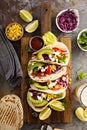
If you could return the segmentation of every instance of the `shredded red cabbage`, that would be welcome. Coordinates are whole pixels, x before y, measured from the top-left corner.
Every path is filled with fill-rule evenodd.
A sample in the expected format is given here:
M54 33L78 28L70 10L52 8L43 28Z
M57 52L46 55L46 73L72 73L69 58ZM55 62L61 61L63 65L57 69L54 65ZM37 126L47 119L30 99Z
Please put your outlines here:
M44 61L45 60L50 60L49 55L47 54L43 54Z
M64 12L60 15L57 17L57 22L60 28L64 31L73 31L77 26L77 21L78 23L77 18L78 18L74 12L73 10L68 9L68 10Z
M62 80L62 76L61 78L59 78L57 83L60 85L63 85L67 90L69 87L67 81L68 80L64 81Z

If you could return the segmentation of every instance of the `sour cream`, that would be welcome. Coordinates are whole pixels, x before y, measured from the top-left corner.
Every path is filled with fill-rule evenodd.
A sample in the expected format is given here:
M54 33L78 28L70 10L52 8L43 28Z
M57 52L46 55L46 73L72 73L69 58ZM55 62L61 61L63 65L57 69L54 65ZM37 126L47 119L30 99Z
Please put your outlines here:
M77 87L76 88L76 95L81 104L85 106L86 108L87 106L87 83L85 83Z

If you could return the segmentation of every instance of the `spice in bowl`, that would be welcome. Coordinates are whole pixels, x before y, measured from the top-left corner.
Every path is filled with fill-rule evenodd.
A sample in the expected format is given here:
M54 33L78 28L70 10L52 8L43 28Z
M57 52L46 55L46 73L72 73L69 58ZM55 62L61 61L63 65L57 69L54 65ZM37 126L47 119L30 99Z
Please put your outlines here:
M77 9L68 9L64 10L58 13L56 17L56 24L59 30L66 33L70 33L76 30L79 24L79 14Z
M21 39L22 35L23 37L24 30L23 32L23 27L19 24L16 22L14 22L10 24L6 27L5 32L6 35L9 40L16 41L20 39Z
M34 51L37 51L43 47L44 43L43 39L39 36L35 36L31 38L29 42L29 44L30 48Z
M86 51L87 51L87 28L85 29L84 29L78 34L77 39L77 43L81 50Z

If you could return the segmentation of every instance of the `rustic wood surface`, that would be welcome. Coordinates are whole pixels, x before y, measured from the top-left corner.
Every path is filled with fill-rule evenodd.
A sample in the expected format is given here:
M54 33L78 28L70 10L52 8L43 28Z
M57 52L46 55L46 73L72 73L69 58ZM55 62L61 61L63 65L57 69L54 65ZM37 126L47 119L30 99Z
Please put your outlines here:
M52 22L51 29L54 34L59 37L71 37L72 41L71 40L72 52L72 123L67 124L63 123L49 124L53 127L51 128L60 128L64 130L87 130L87 122L83 122L78 119L75 115L75 111L77 107L81 106L76 97L74 91L77 86L83 83L87 82L87 75L86 77L84 80L80 81L77 80L77 76L81 71L86 73L87 74L87 53L82 51L81 50L78 46L77 44L77 40L76 39L78 34L82 29L87 28L87 0L3 0L1 1L0 2L0 29L2 29L4 30L7 25L12 22L16 22L15 21L19 23L25 28L25 26L29 23L24 22L19 16L19 12L21 9L25 9L29 10L32 14L34 19L38 19L40 23L41 23L40 10L41 12L41 3L45 1L51 1L51 15L52 19L51 20ZM58 12L67 8L73 8L78 9L80 17L80 22L78 28L75 32L67 34L60 31L58 29L56 26L55 21L56 16ZM1 75L0 77L0 95L1 97L7 94L12 93L13 93L21 97L21 87L19 86L13 89L9 90L9 88L2 80ZM42 124L40 124L36 123L32 125L25 123L21 129L22 130L32 130L37 129L35 130L40 130ZM15 49L18 55L20 61L21 59L21 40L20 40L16 42L11 42ZM41 24L39 25L38 29L34 32L30 34L25 32L24 35L25 36L39 35L41 31Z
M29 61L31 56L26 50L27 49L29 44L29 39L31 38L27 37L23 37L21 41L21 62L23 73L23 78L21 86L21 93L22 99L24 110L24 121L30 123L28 124L35 123L42 123L39 119L33 117L32 114L33 110L29 107L26 101L27 98L26 97L29 86L28 81L27 67L28 61ZM63 112L59 112L53 111L51 116L49 117L51 118L46 119L43 123L58 123L58 122L65 123L71 123L72 121L72 107L71 100L72 102L71 98L72 96L71 85L70 88L67 92L66 96L64 100L65 101L69 104L68 105L67 109ZM46 3L42 3L41 8L41 22L43 18L44 15L44 17L45 25L42 21L41 26L42 24L41 29L42 34L43 34L48 31L51 31L51 24L50 25L50 27L48 23L49 20L49 24L50 22L51 23L51 9L50 10L51 6L49 5L51 5L49 1L49 3L45 2ZM65 38L61 37L60 39L59 37L59 41L60 41L66 44L70 52L71 55L71 38ZM69 64L67 68L69 75L70 79L71 77L71 69L70 71L71 63L71 58ZM48 19L48 20L47 22L47 17Z

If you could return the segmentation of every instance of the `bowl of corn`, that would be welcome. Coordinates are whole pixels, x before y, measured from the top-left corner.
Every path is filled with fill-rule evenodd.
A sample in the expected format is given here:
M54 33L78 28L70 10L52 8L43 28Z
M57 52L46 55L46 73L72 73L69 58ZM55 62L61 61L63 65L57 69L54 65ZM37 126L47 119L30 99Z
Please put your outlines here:
M10 23L7 27L6 26L5 33L8 39L12 41L16 41L21 39L24 33L23 27L18 23L16 22L12 22L14 23Z

